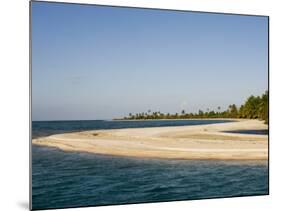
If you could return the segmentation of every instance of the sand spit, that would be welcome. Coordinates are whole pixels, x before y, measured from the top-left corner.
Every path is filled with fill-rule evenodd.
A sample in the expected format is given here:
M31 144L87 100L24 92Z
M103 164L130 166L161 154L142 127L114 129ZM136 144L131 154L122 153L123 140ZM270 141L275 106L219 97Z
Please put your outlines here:
M204 125L163 127L141 128L118 129L85 131L53 135L46 137L33 139L32 144L54 147L67 151L74 151L95 153L122 156L144 157L151 158L184 159L206 159L229 160L264 160L268 159L268 135L263 135L241 134L225 132L223 131L240 130L256 130L269 128L262 121L256 120L238 120L234 122L223 123Z

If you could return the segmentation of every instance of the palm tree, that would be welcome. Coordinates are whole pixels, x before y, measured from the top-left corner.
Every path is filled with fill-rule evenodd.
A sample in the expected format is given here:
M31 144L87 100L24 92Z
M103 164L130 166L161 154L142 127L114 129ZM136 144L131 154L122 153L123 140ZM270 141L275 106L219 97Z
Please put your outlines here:
M238 112L237 108L235 104L231 104L233 105L229 105L229 109L230 117L233 118L237 118Z
M217 116L218 118L220 114L220 111L221 107L219 106L216 108L218 109Z

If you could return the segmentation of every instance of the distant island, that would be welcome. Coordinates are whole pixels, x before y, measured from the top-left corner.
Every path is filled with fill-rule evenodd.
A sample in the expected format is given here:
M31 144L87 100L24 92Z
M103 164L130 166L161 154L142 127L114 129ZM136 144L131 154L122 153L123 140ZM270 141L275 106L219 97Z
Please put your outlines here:
M264 120L265 123L268 124L269 113L268 110L269 103L268 91L264 91L266 92L260 96L253 96L248 97L244 104L239 107L238 108L235 104L229 105L227 110L222 111L220 106L217 107L217 111L207 109L207 111L200 110L196 113L188 113L184 110L181 111L181 113L176 113L172 114L168 113L163 113L159 111L154 111L149 110L145 112L133 114L131 113L123 118L120 119L125 120L138 120L161 119L184 119L207 118L238 118L257 119Z

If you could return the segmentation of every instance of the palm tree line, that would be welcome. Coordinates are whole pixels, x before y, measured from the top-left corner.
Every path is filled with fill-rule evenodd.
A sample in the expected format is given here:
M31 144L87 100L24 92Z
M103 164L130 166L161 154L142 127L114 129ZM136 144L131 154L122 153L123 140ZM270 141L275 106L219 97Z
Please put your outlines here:
M229 105L226 110L222 111L220 106L217 107L216 111L212 110L208 108L204 111L200 109L197 113L188 113L184 110L178 113L163 113L159 111L151 111L150 108L147 112L135 113L136 114L128 113L130 114L122 119L129 120L136 120L159 119L180 119L203 118L238 118L259 119L264 120L268 125L269 112L268 114L269 109L268 101L269 99L267 90L265 93L260 96L252 96L248 97L244 104L239 107L234 104Z

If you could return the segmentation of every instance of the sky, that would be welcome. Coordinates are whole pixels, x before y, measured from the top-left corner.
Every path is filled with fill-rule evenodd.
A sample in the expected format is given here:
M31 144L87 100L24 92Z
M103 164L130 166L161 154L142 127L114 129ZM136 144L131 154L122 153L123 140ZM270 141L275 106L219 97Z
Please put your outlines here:
M268 87L268 26L267 17L216 14L193 12L183 12L162 10L110 7L87 5L37 2L32 2L32 120L82 120L109 119L122 117L130 113L145 112L149 110L173 113L180 113L183 108L187 112L196 112L200 109L216 110L219 105L224 110L231 104L241 105L251 95L261 95Z

